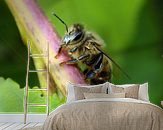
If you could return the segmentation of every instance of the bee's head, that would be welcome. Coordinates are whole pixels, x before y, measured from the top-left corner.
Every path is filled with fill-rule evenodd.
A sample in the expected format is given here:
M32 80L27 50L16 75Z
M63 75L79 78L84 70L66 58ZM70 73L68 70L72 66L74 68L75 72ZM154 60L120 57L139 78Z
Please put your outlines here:
M83 38L84 34L84 27L80 24L75 24L73 25L69 28L67 33L65 35L63 39L63 42L68 45L69 44L73 44L77 43Z
M80 24L76 24L72 25L69 29L66 23L59 17L53 12L52 14L62 22L65 26L67 32L66 33L62 40L63 43L67 45L71 44L75 44L79 42L84 36L84 29L82 25Z

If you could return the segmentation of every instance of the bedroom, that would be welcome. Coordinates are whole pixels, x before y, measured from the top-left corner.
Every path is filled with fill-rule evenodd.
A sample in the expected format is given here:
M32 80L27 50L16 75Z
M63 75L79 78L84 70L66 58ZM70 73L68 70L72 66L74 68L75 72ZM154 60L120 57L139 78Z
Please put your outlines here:
M0 84L1 89L0 94L0 112L3 114L17 114L15 113L23 114L24 110L23 106L24 94L24 90L19 88L25 88L27 63L27 51L26 40L30 39L32 46L32 50L38 53L38 48L40 47L46 49L47 38L51 38L50 33L46 32L48 35L44 34L44 27L40 27L36 22L37 18L31 16L33 10L42 10L47 18L42 18L40 21L48 20L62 38L65 34L66 30L62 23L57 18L52 15L53 11L69 26L75 23L82 23L86 29L96 33L103 39L105 46L103 50L113 58L116 62L131 78L127 78L113 63L113 73L111 82L114 84L143 84L148 82L149 98L150 102L161 107L161 102L163 99L162 75L163 69L163 48L161 31L162 33L162 16L161 18L163 4L160 0L154 1L136 0L132 2L127 0L123 1L115 1L111 0L107 1L104 0L100 1L76 1L78 0L70 1L63 0L59 1L47 0L45 1L37 0L38 4L40 8L27 6L22 4L26 2L32 5L29 0L18 1L16 4L16 8L13 12L14 2L7 0L5 1L1 1L1 18L0 23L1 27L0 32L0 43L1 47L0 52L1 53L0 62L1 73ZM53 94L50 98L50 112L62 104L66 102L67 88L67 81L78 84L85 83L78 76L79 71L73 68L76 66L67 65L67 68L62 67L59 73L57 72L55 66L50 66L50 74L51 78L50 87L50 95ZM37 88L37 86L45 86L46 81L44 76L34 73L29 76L29 86ZM31 103L45 103L45 92L39 91L29 95ZM56 62L55 64L61 63L55 57L58 47L53 46L54 43L49 43L50 54L49 52L50 62ZM37 59L32 61L31 59L32 69L44 68L45 64ZM31 107L28 111L41 114L45 113L45 108L41 107L37 108ZM23 21L23 18L32 22L26 26L32 29L24 32L23 23L18 23ZM37 39L43 43L39 47L36 41ZM32 30L35 30L37 35L32 35ZM24 14L19 17L20 12ZM21 11L16 11L16 9L21 9ZM96 14L95 12L98 7L98 11ZM15 17L18 17L15 22Z

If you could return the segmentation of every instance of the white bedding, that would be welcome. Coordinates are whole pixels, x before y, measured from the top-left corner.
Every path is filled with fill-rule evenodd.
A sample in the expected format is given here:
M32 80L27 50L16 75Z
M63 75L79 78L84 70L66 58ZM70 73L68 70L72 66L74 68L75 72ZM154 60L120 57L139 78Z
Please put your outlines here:
M78 100L64 104L63 104L53 111L57 111L55 110L60 109L60 107L70 104L80 103L81 101L81 103L84 102L122 102L133 103L144 104L148 104L158 108L162 110L163 110L162 108L152 103L136 99L130 98L91 98L93 99L88 99ZM53 112L52 110L51 114Z

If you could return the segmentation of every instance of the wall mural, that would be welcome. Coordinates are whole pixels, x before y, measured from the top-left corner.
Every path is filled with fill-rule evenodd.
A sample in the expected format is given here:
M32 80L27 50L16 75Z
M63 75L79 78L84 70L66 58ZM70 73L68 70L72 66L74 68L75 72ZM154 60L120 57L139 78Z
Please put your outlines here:
M31 53L34 54L43 53L46 49L48 43L49 45L49 59L50 67L49 71L50 111L54 110L57 107L65 102L67 97L67 83L70 82L80 84L99 84L109 81L115 84L142 84L148 81L149 89L149 98L152 103L161 106L161 102L163 99L163 88L162 84L163 70L163 43L162 32L163 34L162 23L163 20L161 16L163 12L159 0L154 1L136 0L132 2L126 0L122 2L118 1L109 0L107 4L105 0L99 1L90 0L90 1L67 0L56 1L52 0L40 1L24 0L20 1L14 0L8 0L4 1L0 1L0 14L1 18L0 23L0 70L0 113L13 112L23 112L24 89L26 84L26 74L28 54L27 48L28 46L27 41L30 41L31 49ZM29 76L29 87L32 89L45 88L46 84L46 73L31 73ZM43 91L38 91L33 93L29 93L29 102L44 104L46 101L46 93ZM46 60L37 58L30 61L30 69L34 69L47 68ZM29 112L45 113L45 108L34 108L30 107ZM123 90L117 90L121 92Z

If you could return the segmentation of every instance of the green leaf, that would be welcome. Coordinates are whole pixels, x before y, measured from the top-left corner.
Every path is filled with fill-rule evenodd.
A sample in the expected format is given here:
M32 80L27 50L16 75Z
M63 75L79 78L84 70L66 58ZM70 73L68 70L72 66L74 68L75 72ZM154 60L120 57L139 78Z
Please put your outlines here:
M5 79L1 77L0 80L0 105L1 103L0 108L0 112L22 112L23 110L23 89L20 89L18 84L16 82L9 78L5 80Z
M20 89L19 86L19 84L14 81L13 80L9 78L5 80L4 78L0 77L0 112L19 112L19 113L24 111L23 109L24 103L23 105L24 93L24 89ZM46 99L46 95L42 96L43 93L40 91L29 92L29 103L45 104ZM59 98L56 93L50 97L50 104L53 104L51 105L50 106L50 110L52 110L54 109L61 104L65 102L65 99L63 98ZM45 108L41 107L29 107L29 112L40 113L46 113Z

